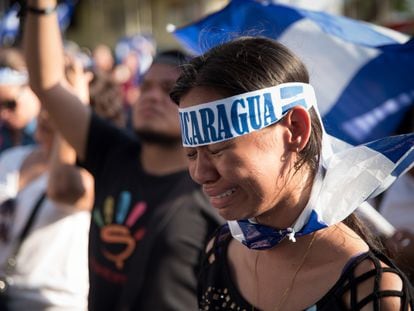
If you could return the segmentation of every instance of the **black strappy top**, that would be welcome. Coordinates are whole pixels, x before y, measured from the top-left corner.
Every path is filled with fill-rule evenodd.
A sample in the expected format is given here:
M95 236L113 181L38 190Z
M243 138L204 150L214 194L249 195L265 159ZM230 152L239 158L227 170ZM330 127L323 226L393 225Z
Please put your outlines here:
M401 310L414 310L414 290L405 276L385 255L373 251L369 251L351 259L345 267L341 276L331 289L315 304L309 307L304 311L311 311L360 310L368 304L372 303L373 311L379 311L380 307L381 299L385 297L399 297L401 300ZM231 276L227 262L227 248L232 238L227 225L225 225L220 228L215 236L213 247L206 253L200 273L199 279L198 298L200 310L260 310L247 302L241 295L232 281ZM392 273L397 275L403 280L403 287L401 291L391 290L380 290L380 283L383 273ZM365 281L373 278L373 292L366 297L358 297L358 286ZM361 263L368 260L374 265L373 269L360 275L356 276L355 271L356 267ZM350 308L346 306L344 296L346 293ZM389 266L390 267L381 267L381 261ZM213 254L214 260L209 264L209 259Z

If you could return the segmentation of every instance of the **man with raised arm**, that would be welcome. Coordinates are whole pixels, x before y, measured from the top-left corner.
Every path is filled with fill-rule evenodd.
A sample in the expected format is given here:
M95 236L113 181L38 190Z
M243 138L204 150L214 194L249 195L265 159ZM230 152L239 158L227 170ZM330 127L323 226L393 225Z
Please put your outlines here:
M24 36L25 51L28 64L31 86L68 142L74 147L81 163L95 177L95 199L90 234L89 257L90 281L89 310L193 310L197 309L196 288L196 276L199 264L199 257L209 236L221 220L214 213L206 202L199 189L191 180L187 172L187 160L182 149L177 108L169 97L169 92L180 72L178 65L186 58L179 51L172 51L159 54L144 78L141 97L134 107L133 124L139 140L116 128L98 117L71 92L64 77L63 48L57 20L55 0L29 0L23 13L25 21Z

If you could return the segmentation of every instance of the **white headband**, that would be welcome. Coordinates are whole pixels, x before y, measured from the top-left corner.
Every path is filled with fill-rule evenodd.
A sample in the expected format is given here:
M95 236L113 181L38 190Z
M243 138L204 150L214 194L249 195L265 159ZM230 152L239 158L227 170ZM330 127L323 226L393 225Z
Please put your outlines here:
M28 83L28 76L27 72L23 71L18 71L13 69L9 67L1 67L0 70L0 85L23 85Z
M179 113L183 144L186 147L195 147L220 142L253 132L259 130L277 122L292 108L296 106L301 106L308 110L311 106L316 106L316 99L314 90L312 86L307 83L286 83L276 86L245 93L219 100L186 108L180 108Z

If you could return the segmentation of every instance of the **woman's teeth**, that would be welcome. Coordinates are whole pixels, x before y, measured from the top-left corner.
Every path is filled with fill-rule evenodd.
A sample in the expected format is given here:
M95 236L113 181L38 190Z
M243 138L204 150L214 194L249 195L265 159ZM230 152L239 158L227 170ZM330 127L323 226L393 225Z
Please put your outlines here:
M223 193L213 197L211 198L218 199L219 199L229 196L237 190L234 188L232 189L231 189Z

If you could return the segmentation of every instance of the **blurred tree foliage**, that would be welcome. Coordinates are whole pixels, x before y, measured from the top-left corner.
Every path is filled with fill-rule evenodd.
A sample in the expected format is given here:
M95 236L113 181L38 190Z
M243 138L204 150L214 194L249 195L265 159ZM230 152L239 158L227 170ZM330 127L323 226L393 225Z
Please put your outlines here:
M357 19L371 22L382 23L387 23L397 15L402 15L406 17L414 18L414 0L345 0L344 5L344 15Z

